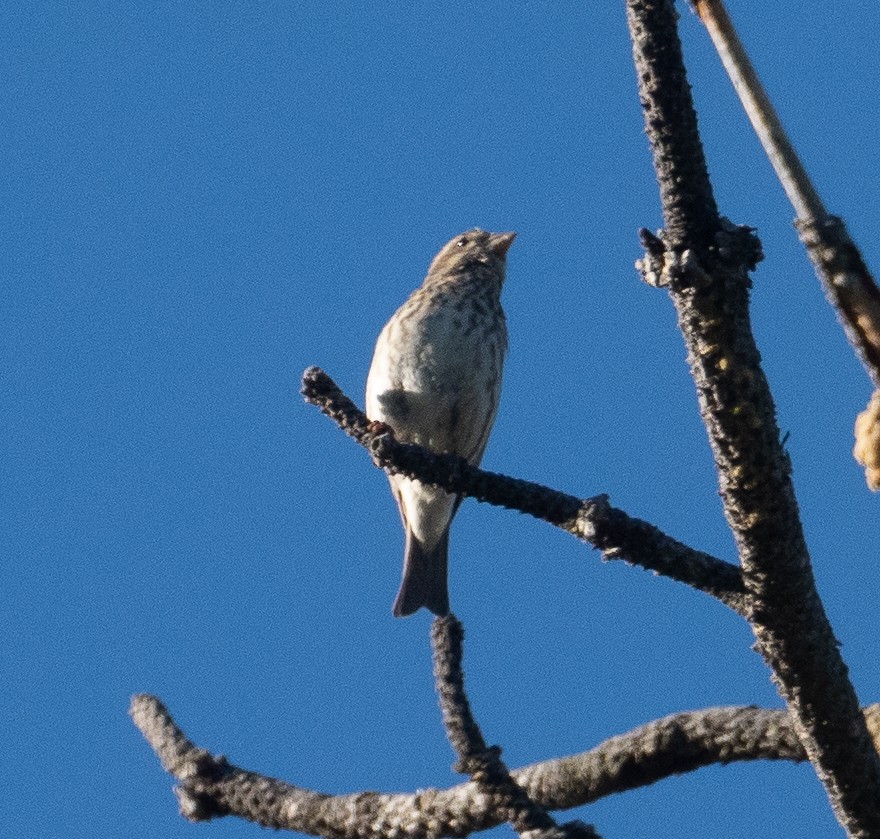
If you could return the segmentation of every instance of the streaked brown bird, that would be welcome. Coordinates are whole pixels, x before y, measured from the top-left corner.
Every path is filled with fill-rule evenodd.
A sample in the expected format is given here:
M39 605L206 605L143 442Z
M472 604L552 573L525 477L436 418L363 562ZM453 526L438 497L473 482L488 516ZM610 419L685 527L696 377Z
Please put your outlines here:
M506 256L516 234L471 229L448 242L435 257L422 284L394 314L378 338L366 385L366 414L371 420L384 422L392 428L398 440L422 445L435 451L458 454L476 466L482 458L497 411L501 390L503 362L507 346L507 330L500 297L505 276ZM435 487L398 475L388 476L404 525L406 540L402 582L392 610L399 617L414 613L423 606L438 616L449 614L447 576L449 527L462 499Z

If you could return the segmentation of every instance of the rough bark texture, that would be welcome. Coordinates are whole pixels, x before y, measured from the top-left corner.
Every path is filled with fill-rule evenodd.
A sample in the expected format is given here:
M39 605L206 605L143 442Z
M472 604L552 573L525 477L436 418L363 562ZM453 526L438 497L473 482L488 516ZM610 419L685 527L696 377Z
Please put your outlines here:
M498 812L474 781L446 789L425 789L405 794L363 792L347 795L326 795L244 770L190 743L158 698L140 694L132 699L131 716L168 771L181 783L177 790L182 814L191 821L202 821L231 814L267 826L335 839L402 839L416 837L461 837L504 823L508 814ZM757 759L803 761L807 758L788 712L750 707L725 707L672 715L612 738L584 753L531 765L511 772L512 779L536 806L549 810L568 809L705 766ZM880 732L880 706L874 705L864 711L874 734Z
M667 535L651 524L634 518L611 506L606 496L581 499L538 484L482 470L453 455L435 453L422 447L397 441L387 426L371 422L322 370L314 366L304 372L301 389L305 399L318 407L348 434L371 452L377 466L440 486L446 491L522 512L555 525L601 550L605 559L623 560L684 583L713 596L740 614L745 615L748 609L747 596L740 570L734 565L691 548Z
M628 0L628 13L645 121L660 184L666 230L662 257L654 247L647 256L651 276L661 275L675 305L717 467L725 514L735 535L750 605L749 616L760 653L772 670L775 683L794 714L796 729L842 823L853 836L880 836L880 760L868 734L838 646L816 590L791 479L791 463L780 442L773 402L751 331L748 306L749 270L753 265L757 248L737 245L715 208L676 31L677 17L671 0Z
M449 740L459 758L455 770L470 775L491 812L503 814L520 836L529 839L600 839L593 826L577 821L559 826L545 808L536 803L522 786L516 782L502 759L500 747L487 745L471 711L465 690L462 664L464 631L459 620L452 614L434 619L431 636L434 659L434 672L444 725Z

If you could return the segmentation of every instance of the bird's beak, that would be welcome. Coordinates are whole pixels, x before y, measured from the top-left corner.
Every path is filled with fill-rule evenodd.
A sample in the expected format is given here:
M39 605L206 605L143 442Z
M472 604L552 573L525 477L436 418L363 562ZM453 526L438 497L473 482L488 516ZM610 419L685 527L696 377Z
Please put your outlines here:
M514 232L507 232L503 233L495 233L490 235L489 240L489 249L499 257L503 259L513 242L517 234Z

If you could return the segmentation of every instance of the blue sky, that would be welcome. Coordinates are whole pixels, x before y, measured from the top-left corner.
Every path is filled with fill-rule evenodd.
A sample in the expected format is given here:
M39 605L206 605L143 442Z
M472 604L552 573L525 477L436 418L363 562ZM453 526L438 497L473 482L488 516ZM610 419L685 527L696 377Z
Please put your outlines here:
M517 231L504 296L511 338L501 409L484 465L583 496L609 492L614 503L699 549L735 558L670 301L638 280L638 228L660 226L659 204L636 92L623 4L559 2L549 12L528 4L328 4L306 3L32 3L0 11L2 207L2 462L2 758L8 772L1 823L3 836L246 837L259 828L230 819L195 827L178 817L170 780L126 716L131 693L158 693L196 743L250 769L326 792L412 789L456 782L432 687L427 614L396 621L389 612L401 570L402 534L386 482L365 453L297 395L302 369L320 364L359 402L376 335L447 239L470 226ZM451 541L451 598L467 632L465 662L471 701L488 741L501 744L511 766L572 753L669 712L726 704L781 705L743 621L703 595L616 563L543 523L468 501L457 518ZM790 225L792 214L696 18L682 6L682 36L719 205L732 220L757 227L767 256L754 276L754 327L777 402L821 593L864 703L878 697L876 507L850 454L852 423L871 393ZM829 209L844 216L875 271L880 118L876 102L878 8L861 3L780 2L760 9L738 0L729 8ZM705 770L575 812L608 836L840 836L810 766L754 764Z

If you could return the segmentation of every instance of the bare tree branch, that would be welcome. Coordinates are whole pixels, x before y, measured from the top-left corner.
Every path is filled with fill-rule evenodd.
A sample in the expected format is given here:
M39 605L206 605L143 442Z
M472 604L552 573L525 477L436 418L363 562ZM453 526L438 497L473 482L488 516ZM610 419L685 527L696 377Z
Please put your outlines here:
M780 442L773 402L750 327L748 304L749 270L754 265L754 249L719 248L719 236L726 237L723 223L707 196L711 189L676 30L677 18L672 0L628 0L627 8L641 98L661 192L666 229L663 258L652 248L645 261L665 264L651 273L664 275L677 313L718 471L724 510L737 542L745 584L752 599L750 619L760 653L773 671L774 680L794 715L801 739L828 793L838 819L855 836L880 836L880 760L868 733L836 641L817 593L791 480L791 463ZM667 162L688 159L688 185L680 182L680 169Z
M828 299L836 311L850 342L865 366L876 388L880 388L880 291L858 248L851 238L842 219L828 213L823 202L798 156L741 42L722 0L692 0L693 6L706 27L750 121L796 213L795 226L812 262ZM880 423L870 407L856 427L857 445L854 456L865 467L868 486L874 490L880 489L876 462L880 460Z
M827 297L837 313L848 339L865 366L876 388L880 388L880 291L864 260L860 250L851 238L842 219L826 213L823 217L796 218L795 226L812 262Z
M693 7L707 29L723 65L764 148L799 218L822 218L826 213L824 205L808 176L740 40L722 0L692 0Z
M458 456L435 453L422 447L397 441L387 426L372 423L321 369L312 366L303 373L302 390L304 398L332 419L348 434L370 451L377 465L391 472L404 474L484 502L517 510L553 524L601 550L605 559L620 559L691 586L716 598L741 615L748 614L748 602L740 571L736 566L691 548L673 539L649 523L631 517L610 505L606 496L583 500L537 484L477 469Z
M216 757L190 743L159 699L140 694L132 698L131 717L168 772L179 781L178 795L183 816L197 822L231 814L265 826L335 839L384 839L461 837L502 824L506 816L495 811L473 781L444 790L424 789L412 794L359 793L347 795L322 794L240 769L221 757ZM804 761L806 757L787 712L746 707L726 707L672 715L613 738L582 754L535 764L511 772L514 781L536 805L547 810L571 809L616 793L638 788L708 765L757 760ZM880 704L865 710L871 730L880 733Z
M706 169L704 156L677 33L677 17L670 3L668 9L653 9L656 4L627 2L627 11L637 64L642 107L649 136L658 138L652 145L655 172L660 190L666 228L666 242L671 249L695 248L702 253L710 248L720 227L717 207Z
M470 775L480 793L487 799L489 811L504 814L519 835L531 839L599 839L594 827L579 821L559 826L547 811L533 802L520 785L515 782L501 757L501 749L496 746L488 747L473 716L465 691L462 664L464 629L455 614L433 620L431 636L434 659L434 671L444 725L449 739L459 758L455 771Z

